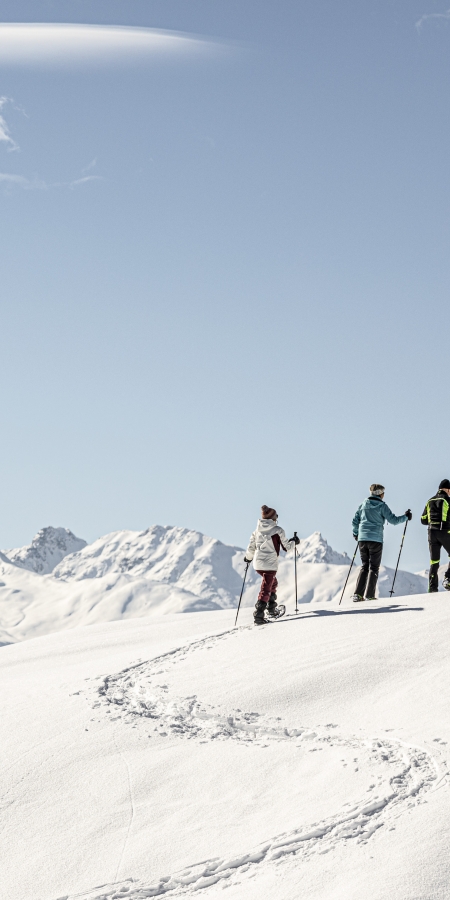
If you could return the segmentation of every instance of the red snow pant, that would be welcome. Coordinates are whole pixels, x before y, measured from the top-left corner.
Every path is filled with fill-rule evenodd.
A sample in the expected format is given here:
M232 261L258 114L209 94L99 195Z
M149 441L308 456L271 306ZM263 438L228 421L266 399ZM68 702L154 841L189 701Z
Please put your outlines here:
M260 591L258 596L258 600L268 603L271 593L276 592L278 584L276 576L276 571L268 571L256 570L262 577L262 582Z

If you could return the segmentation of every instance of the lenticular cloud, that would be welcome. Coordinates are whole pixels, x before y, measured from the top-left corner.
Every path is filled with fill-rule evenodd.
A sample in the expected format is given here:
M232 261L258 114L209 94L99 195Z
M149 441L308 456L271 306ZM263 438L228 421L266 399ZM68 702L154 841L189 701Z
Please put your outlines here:
M0 65L36 65L45 66L79 64L97 65L101 64L160 61L172 58L205 56L215 54L223 49L223 45L192 35L138 27L105 26L76 24L30 23L0 23Z

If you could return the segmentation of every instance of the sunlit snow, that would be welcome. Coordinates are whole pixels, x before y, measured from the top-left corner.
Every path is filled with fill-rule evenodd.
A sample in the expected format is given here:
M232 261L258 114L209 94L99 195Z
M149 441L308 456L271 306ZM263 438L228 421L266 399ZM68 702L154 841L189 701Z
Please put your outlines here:
M129 618L236 608L244 574L244 550L185 528L154 525L142 532L126 531L113 532L89 544L65 528L43 528L27 547L5 551L0 559L0 643L10 643L78 626ZM347 555L334 551L318 531L300 542L298 553L298 600L300 604L327 604L337 602L346 578L350 561ZM294 605L294 556L282 554L279 570L279 598L291 611ZM427 588L425 576L400 571L397 576L396 595L421 593ZM255 605L261 579L250 566L243 601L243 607ZM381 597L388 597L394 571L381 567L378 591ZM349 597L357 576L355 567L346 590Z

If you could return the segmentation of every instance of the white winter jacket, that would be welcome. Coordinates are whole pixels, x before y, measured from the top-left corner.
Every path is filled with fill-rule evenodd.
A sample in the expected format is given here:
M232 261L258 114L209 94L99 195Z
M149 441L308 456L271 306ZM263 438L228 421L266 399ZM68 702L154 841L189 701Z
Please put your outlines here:
M259 519L255 530L251 536L249 544L246 552L246 559L251 561L252 559L255 570L269 571L276 571L278 567L278 557L280 546L287 551L294 547L294 542L287 540L284 530L272 519Z

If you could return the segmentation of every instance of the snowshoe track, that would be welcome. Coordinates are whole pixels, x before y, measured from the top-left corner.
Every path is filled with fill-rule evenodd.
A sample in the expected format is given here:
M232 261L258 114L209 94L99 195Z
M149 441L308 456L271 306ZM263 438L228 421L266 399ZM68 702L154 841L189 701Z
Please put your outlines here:
M365 738L340 734L336 726L286 728L279 719L239 710L226 713L212 706L200 702L196 696L172 697L168 685L160 682L170 669L191 654L203 649L212 649L217 642L236 634L234 630L193 642L147 662L139 663L117 674L106 677L99 690L101 700L113 706L120 716L126 718L138 716L155 720L162 733L184 739L249 741L263 745L270 741L292 741L310 751L333 747L350 748L363 757L365 763L376 771L377 767L387 765L389 770L388 790L377 793L375 783L371 792L353 805L346 804L339 812L318 822L280 834L234 858L218 857L198 863L145 884L130 879L112 884L99 886L86 893L67 895L57 900L141 900L170 893L179 896L224 882L230 885L253 877L257 867L278 865L301 854L304 858L316 853L326 853L342 842L350 840L365 843L383 826L394 827L395 821L408 809L423 801L428 790L439 784L443 776L432 754L423 748L413 746L392 737Z

